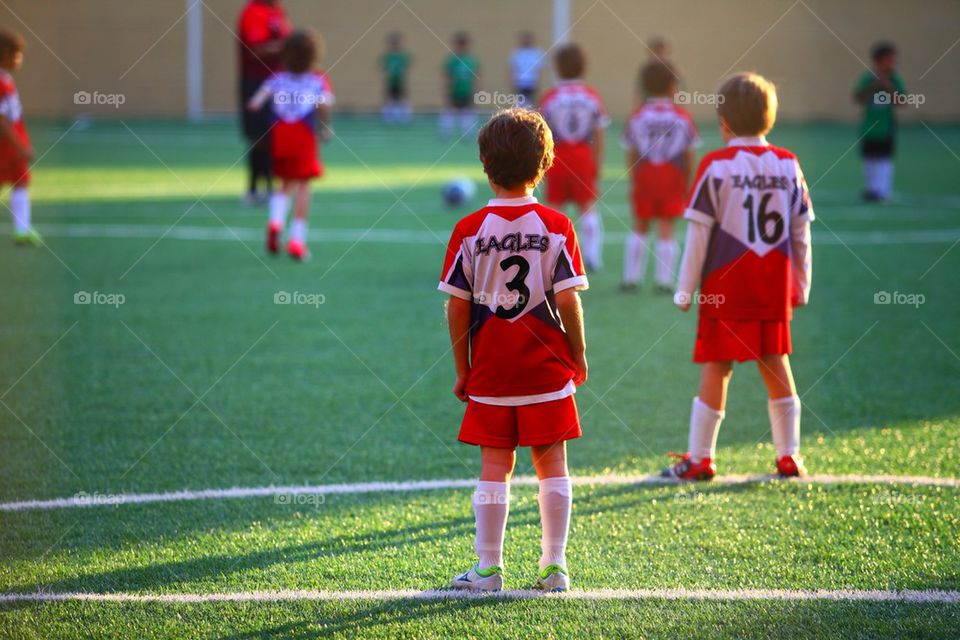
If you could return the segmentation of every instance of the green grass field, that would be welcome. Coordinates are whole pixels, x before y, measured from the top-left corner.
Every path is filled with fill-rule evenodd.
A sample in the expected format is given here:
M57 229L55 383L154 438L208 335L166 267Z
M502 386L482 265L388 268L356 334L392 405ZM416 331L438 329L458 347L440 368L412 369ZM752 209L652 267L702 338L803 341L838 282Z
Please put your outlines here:
M240 206L242 148L233 122L35 123L31 131L40 154L32 188L35 220L50 249L25 250L0 241L4 294L0 300L0 502L162 491L475 477L479 452L455 441L463 406L449 393L453 380L441 296L435 289L447 235L460 214L443 208L438 186L457 174L483 181L473 142L441 143L428 122L388 133L375 121L343 118L324 153L329 173L314 189L312 261L304 265L264 255L260 238L266 211ZM812 474L960 478L960 292L959 126L904 127L897 170L898 198L887 205L863 205L852 127L785 125L770 140L795 150L804 166L816 209L813 298L794 321L794 369L804 406L803 450ZM0 594L46 592L177 594L297 590L425 590L439 588L472 561L472 521L467 488L401 492L95 506L82 509L0 511ZM769 483L663 486L600 483L576 488L569 559L575 589L960 590L960 488L860 483ZM957 637L960 604L901 602L659 599L567 600L552 597L530 600L385 600L204 603L0 602L0 637L499 637L641 636L654 637ZM666 450L682 450L698 369L690 362L696 316L680 314L665 297L618 293L623 234L630 224L622 159L612 130L603 172L606 266L584 294L591 378L577 393L585 436L570 445L571 472L578 476L652 474L667 463ZM763 387L755 368L737 368L717 454L721 474L768 474L774 462ZM533 486L516 488L505 549L509 588L530 587L539 551L539 519ZM923 295L923 305L874 304L881 291ZM323 305L274 304L277 292L318 294ZM77 292L123 295L123 304L74 304ZM715 125L704 122L705 149L720 144ZM525 453L516 472L533 472Z

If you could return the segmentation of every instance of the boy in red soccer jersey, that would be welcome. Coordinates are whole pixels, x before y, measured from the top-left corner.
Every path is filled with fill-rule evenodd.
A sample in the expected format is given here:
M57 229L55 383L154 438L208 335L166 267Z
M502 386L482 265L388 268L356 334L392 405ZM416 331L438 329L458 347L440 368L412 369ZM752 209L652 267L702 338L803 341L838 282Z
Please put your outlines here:
M763 136L773 128L777 109L776 87L760 75L742 72L725 81L718 92L718 116L726 147L707 154L700 163L686 216L688 227L675 303L686 312L699 285L699 320L693 361L703 364L699 392L692 402L688 452L673 466L664 470L664 476L688 480L710 480L715 474L714 456L718 429L723 418L733 361L756 360L768 391L771 432L777 454L776 469L783 478L806 474L799 452L801 406L790 367L792 309L808 302L812 270L810 222L815 218L805 181L796 157L790 151L770 145Z
M573 495L567 469L565 441L582 435L573 392L587 377L583 321L578 291L588 286L573 225L565 215L539 204L531 194L553 159L553 138L541 114L517 107L494 115L479 133L479 154L495 198L485 207L461 220L452 232L438 289L450 295L447 312L456 370L455 395L467 405L459 436L462 442L481 446L481 473L473 501L476 520L476 565L450 583L454 588L493 591L503 588L502 547L509 506L509 480L514 468L516 446L529 446L540 483L539 500L543 531L538 587L547 591L566 591L570 585L564 557Z
M660 293L673 293L678 246L674 236L674 221L684 213L693 166L694 149L700 142L696 127L688 112L675 104L674 99L678 85L676 72L670 64L653 60L643 66L640 73L640 87L646 98L644 104L631 115L624 130L623 141L627 151L627 166L633 172L632 201L636 222L634 231L626 237L622 290L633 291L643 282L649 243L647 234L652 220L657 220L658 236L655 246L656 270L655 276L656 290Z
M546 175L546 200L551 206L562 209L567 202L576 203L580 214L580 232L583 239L584 260L588 271L602 268L603 227L600 216L596 209L597 185L602 158L604 128L610 123L599 94L581 80L585 69L585 56L577 44L568 44L558 50L555 60L559 81L542 99L539 109L550 126L555 142L555 162Z
M330 137L329 121L330 109L334 101L332 87L325 73L313 69L316 60L322 55L322 40L310 31L296 31L287 38L283 47L284 70L275 74L263 84L247 105L250 110L258 110L272 97L272 110L274 118L271 141L271 157L273 173L282 180L282 188L271 196L266 246L269 253L277 254L279 250L279 244L292 198L294 205L294 219L290 227L287 251L294 260L302 261L309 258L306 243L311 179L322 177L323 167L319 158L317 142L326 140ZM316 131L319 112L319 136Z
M34 152L22 116L22 107L12 74L21 68L25 43L20 35L6 30L0 30L0 186L7 184L12 185L9 208L12 214L14 229L14 242L21 246L40 246L43 238L31 227L31 205L27 188L30 181L29 162L33 159Z

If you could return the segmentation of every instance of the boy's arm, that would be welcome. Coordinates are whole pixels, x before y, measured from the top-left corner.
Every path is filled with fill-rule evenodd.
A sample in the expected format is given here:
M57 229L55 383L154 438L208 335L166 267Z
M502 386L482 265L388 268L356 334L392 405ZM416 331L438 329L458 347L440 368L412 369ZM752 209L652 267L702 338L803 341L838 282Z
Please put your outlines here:
M272 91L268 84L265 81L247 103L247 109L251 111L259 111L270 97L272 95Z
M699 286L711 230L709 225L692 220L688 220L684 249L674 300L677 307L684 311L689 310L693 299L693 295Z
M0 140L12 143L14 147L25 161L30 161L33 157L33 149L28 146L24 145L20 138L16 135L10 122L5 116L0 116Z
M471 314L471 301L451 295L446 306L448 325L455 365L456 377L453 393L463 402L468 402L466 387L470 371L469 351Z
M571 287L558 292L555 297L557 307L571 350L577 370L573 380L576 386L586 381L588 376L588 366L585 354L585 340L583 312L579 294L576 288Z
M597 174L598 177L601 172L601 167L603 155L604 133L604 128L601 124L594 129L593 140L593 150L594 158Z
M693 146L689 146L683 153L682 158L683 165L682 170L685 176L687 185L691 185L694 177L695 167L695 151Z
M628 147L626 155L626 163L628 171L632 171L635 167L639 161L639 154L634 147Z
M812 259L811 226L809 219L794 216L791 222L791 254L793 278L793 306L802 306L808 303L812 278Z
M331 124L331 106L328 104L318 104L317 109L317 115L319 127L319 138L321 142L328 142L333 136L333 132Z

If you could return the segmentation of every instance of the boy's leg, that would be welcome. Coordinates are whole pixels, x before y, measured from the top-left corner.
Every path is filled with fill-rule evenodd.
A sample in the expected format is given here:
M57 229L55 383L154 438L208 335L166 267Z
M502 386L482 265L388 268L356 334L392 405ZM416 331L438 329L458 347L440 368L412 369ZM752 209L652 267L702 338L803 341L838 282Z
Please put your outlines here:
M757 363L768 390L769 400L768 406L772 437L777 453L778 460L786 456L796 456L799 452L801 403L796 390L788 355L766 355Z
M294 214L295 218L291 224L291 239L300 243L305 243L307 235L307 222L310 200L310 196L309 181L304 180L293 182L293 190L295 199L294 204Z
M590 269L595 270L602 268L602 253L603 233L602 220L596 209L595 202L581 207L580 226L581 235L583 239L582 248L584 259Z
M658 225L659 237L656 246L656 283L659 287L672 290L676 276L676 265L678 253L678 246L673 234L674 222L673 218L658 218Z
M540 569L542 570L551 565L565 566L565 550L567 542L572 501L572 486L568 473L566 462L566 449L564 441L555 444L532 447L531 454L539 480L539 492L538 497L542 522L542 535Z
M727 361L705 363L702 367L699 394L693 400L690 423L689 444L690 459L695 463L707 458L712 460L715 456L716 442L720 425L724 417L727 390L732 374L732 362Z
M501 567L503 563L502 556L503 542L509 509L509 480L515 464L515 450L490 447L481 447L481 470L480 479L473 497L473 504L476 520L475 550L480 568Z
M12 216L15 235L20 236L27 235L31 229L31 205L27 188L15 186L11 191L10 202L10 208Z
M646 236L649 226L648 219L638 219L634 230L628 234L625 245L623 283L628 285L642 282L645 274L646 254L648 245Z
M269 206L269 224L272 229L282 230L286 223L286 219L290 208L291 199L289 194L290 186L287 181L284 181L279 189L271 195Z
M456 118L456 114L453 107L446 107L441 113L439 119L439 135L444 139L451 137L455 124Z

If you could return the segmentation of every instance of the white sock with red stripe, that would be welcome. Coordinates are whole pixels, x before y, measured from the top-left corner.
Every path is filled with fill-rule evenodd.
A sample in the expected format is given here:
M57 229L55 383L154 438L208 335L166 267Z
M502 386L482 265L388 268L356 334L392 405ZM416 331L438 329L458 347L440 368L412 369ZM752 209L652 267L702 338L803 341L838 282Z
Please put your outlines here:
M623 282L630 284L638 283L643 281L645 273L646 259L646 255L648 243L647 238L635 231L631 231L627 236L625 246L624 261Z
M692 405L688 448L693 462L699 462L705 458L714 458L719 427L725 415L725 411L718 411L710 407L701 401L699 397L694 397Z
M290 205L290 197L286 193L280 192L274 192L270 198L269 205L270 225L275 228L282 229L285 224Z
M291 224L290 231L290 236L291 240L300 243L305 243L307 235L307 221L302 218L295 218Z
M565 567L565 550L568 536L570 516L572 505L572 486L571 479L567 476L540 479L538 498L542 523L542 540L541 544L542 554L539 564L541 570L552 564L558 564Z
M19 234L26 234L31 228L31 205L27 188L19 187L12 190L10 198L10 208L15 232Z
M580 222L582 241L582 248L584 259L593 268L600 268L602 265L602 248L603 236L602 219L593 206L581 215Z
M476 533L474 549L478 557L478 563L481 569L496 566L503 566L502 551L506 525L509 509L509 485L505 482L479 481L472 500L476 521Z
M801 403L797 394L791 396L769 400L768 409L771 427L771 432L778 459L787 455L795 455L799 454L800 431Z
M658 240L656 243L656 281L658 285L672 288L676 277L676 263L678 251L678 246L676 240Z

